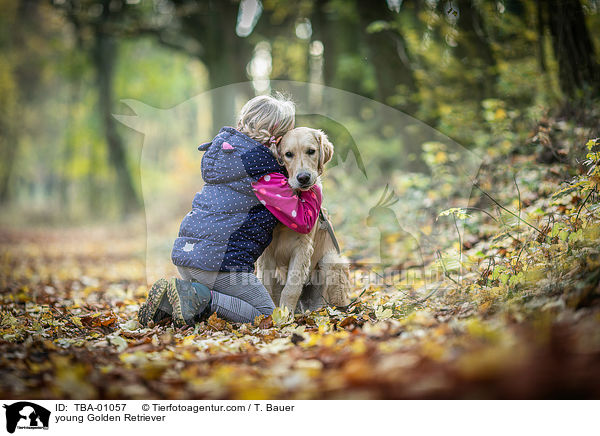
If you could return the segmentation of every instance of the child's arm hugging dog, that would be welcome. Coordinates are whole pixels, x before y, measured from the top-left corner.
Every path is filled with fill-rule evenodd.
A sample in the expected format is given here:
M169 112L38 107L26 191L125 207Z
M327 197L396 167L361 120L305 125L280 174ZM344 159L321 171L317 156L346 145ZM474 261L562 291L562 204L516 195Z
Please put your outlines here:
M150 289L147 300L140 309L138 319L143 326L155 324L171 317L176 326L191 325L206 318L215 312L221 317L233 322L252 322L258 316L271 314L275 306L267 290L254 274L254 264L271 241L274 228L279 221L299 233L308 233L316 223L321 205L321 193L318 187L296 195L288 185L286 172L268 148L280 141L283 135L294 127L295 108L293 102L282 97L258 96L246 103L240 113L236 129L225 126L211 142L199 146L199 150L205 152L202 159L202 174L205 184L202 190L194 198L191 211L183 218L171 256L183 279L158 280Z

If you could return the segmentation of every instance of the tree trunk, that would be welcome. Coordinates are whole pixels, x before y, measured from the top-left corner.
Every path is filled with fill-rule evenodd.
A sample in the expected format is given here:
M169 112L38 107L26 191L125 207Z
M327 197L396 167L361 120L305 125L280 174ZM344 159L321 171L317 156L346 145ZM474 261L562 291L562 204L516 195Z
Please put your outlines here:
M225 53L208 57L203 60L208 70L210 89L211 89L212 119L213 130L216 135L220 128L227 125L235 127L237 111L235 105L237 96L241 101L254 94L249 84L241 84L241 82L245 82L249 79L244 75L239 73L241 71L246 72L246 65L250 60L250 56L242 58L236 58L234 54L229 53L229 49L224 49ZM226 85L236 84L240 82L240 85L233 87L226 87Z
M8 203L10 194L9 184L15 159L18 142L18 132L16 126L18 122L18 113L19 109L18 102L17 87L10 66L0 63L0 204L4 204Z
M411 97L416 90L416 83L410 62L410 58L405 41L402 35L397 29L386 28L378 31L366 33L365 37L370 61L374 68L377 85L377 99L382 102L410 114L415 114L417 106ZM373 2L367 2L358 0L357 4L363 32L367 29L370 24L376 21L384 21L388 23L395 21L394 13L390 10L385 0L381 0Z
M125 214L138 210L141 205L141 200L134 187L133 179L127 163L127 154L122 140L117 131L117 124L112 115L114 65L117 54L117 48L114 39L104 31L102 21L94 27L94 43L92 51L92 58L97 80L99 112L109 153L109 159L116 172L121 205L120 210ZM105 4L104 12L108 13L109 7Z
M18 141L18 138L13 127L5 124L12 123L11 114L6 115L2 113L0 123L0 153L1 157L0 170L0 204L7 204L10 198L10 192L9 185L11 177L13 164L15 160ZM0 98L4 97L0 93Z
M331 1L323 0L316 0L311 20L313 28L313 40L320 40L324 46L324 53L323 78L326 85L345 90L349 92L370 97L363 88L364 77L360 74L352 75L347 72L347 63L351 61L362 62L361 47L360 32L355 31L360 22L354 21L353 17L356 11L347 11L343 13L334 9ZM354 8L353 4L345 4L344 8Z
M494 96L497 77L496 62L490 45L481 14L472 0L459 0L455 2L459 9L459 15L457 24L458 32L458 44L455 50L455 54L467 68L482 72L483 76L473 82L470 87L475 93L474 97L478 100Z
M197 41L203 48L200 59L207 68L208 72L212 104L212 120L213 130L215 134L225 125L230 125L235 122L236 110L235 103L236 91L240 91L244 94L250 94L250 90L242 85L234 90L229 89L221 90L216 89L224 86L247 81L246 68L252 57L253 47L247 38L243 38L236 35L236 26L239 7L239 2L228 0L206 2L201 9L193 13L182 17L183 29L185 36Z
M30 94L25 91L36 86L38 79L36 75L24 78L22 72L27 70L27 56L20 56L0 61L0 204L7 204L11 196L10 185L21 133L20 120L22 110L21 106L22 102ZM0 26L7 26L0 36L0 51L6 50L16 52L22 50L25 44L24 35L38 24L37 4L33 2L24 0L17 5L9 5L2 4L4 16L0 19Z
M546 15L552 38L552 43L559 70L558 74L560 87L564 94L570 99L577 97L582 93L592 97L598 96L600 89L600 75L595 58L594 48L585 22L585 18L581 4L579 0L546 0Z
M522 16L525 12L525 8L523 2L520 0L504 0L504 4L506 11L507 12L517 16Z
M537 22L537 32L538 36L537 40L538 44L538 60L540 69L542 73L547 73L546 57L544 45L545 43L545 26L544 13L542 4L539 1L536 6Z
M342 4L327 0L317 0L314 4L311 19L313 31L312 39L321 41L324 47L323 56L323 81L326 86L341 89L350 93L364 96L368 98L375 98L373 92L365 87L366 79L371 72L365 56L365 45L360 33L356 29L360 24L355 6L352 2ZM359 116L360 108L355 103L355 99L350 95L339 96L335 104L343 110L340 112L351 117Z

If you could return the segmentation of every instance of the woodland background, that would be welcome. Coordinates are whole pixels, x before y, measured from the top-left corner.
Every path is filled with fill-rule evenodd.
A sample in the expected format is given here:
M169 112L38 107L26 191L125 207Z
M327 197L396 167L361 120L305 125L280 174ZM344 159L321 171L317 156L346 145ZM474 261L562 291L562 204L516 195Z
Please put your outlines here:
M0 391L5 398L495 398L599 397L600 385L596 369L600 359L600 219L598 215L600 67L598 63L600 4L597 0L463 0L447 1L269 0L259 1L143 0L0 0L0 289L2 293ZM352 97L338 97L338 118L305 115L296 123L325 129L337 148L324 188L331 193L328 205L355 278L353 301L348 308L331 308L295 316L279 311L252 324L234 325L214 317L185 331L163 325L141 330L135 315L147 289L146 252L169 248L175 226L202 181L193 178L200 164L196 145L211 138L250 96L285 87L289 80L339 89L383 104L404 116L400 129L397 116L355 105ZM336 171L356 147L371 170L368 183L351 171ZM467 190L454 171L464 160L453 144L480 159ZM375 209L386 184L401 201L401 213ZM157 120L136 133L112 114ZM201 93L242 82L200 103L178 106ZM170 144L168 154L142 152L152 143ZM171 273L168 257L152 271L158 276ZM359 236L376 227L374 245ZM168 199L175 186L183 186L182 195ZM145 187L162 194L150 200Z

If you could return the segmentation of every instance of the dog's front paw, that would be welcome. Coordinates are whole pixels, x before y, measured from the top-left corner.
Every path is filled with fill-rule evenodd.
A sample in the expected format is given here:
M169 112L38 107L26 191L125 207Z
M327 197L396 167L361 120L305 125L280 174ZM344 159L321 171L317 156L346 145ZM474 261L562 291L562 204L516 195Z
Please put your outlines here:
M279 307L282 309L287 309L290 313L294 313L295 308L295 304L293 307L290 303L287 303L283 301L281 301Z
M287 307L290 313L295 313L294 312L299 296L297 292L284 288L282 291L279 306L282 308Z

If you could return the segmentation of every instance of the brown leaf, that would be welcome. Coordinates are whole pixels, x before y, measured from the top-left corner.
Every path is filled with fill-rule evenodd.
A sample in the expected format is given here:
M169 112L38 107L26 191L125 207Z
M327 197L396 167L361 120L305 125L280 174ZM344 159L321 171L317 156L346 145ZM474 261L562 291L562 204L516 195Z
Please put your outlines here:
M216 331L225 329L227 324L225 320L219 318L216 312L209 317L209 318L206 322L209 327Z
M339 324L339 326L343 328L351 328L351 329L358 325L358 323L357 319L353 316L349 316L342 320Z
M312 326L316 326L316 324L315 320L305 315L302 315L296 319L296 323L299 325L305 325Z
M110 327L117 323L117 316L111 311L107 313L97 312L91 314L85 315L80 317L82 324L89 328L102 327Z
M263 319L262 319L258 325L259 328L262 329L268 329L273 327L273 320L271 315L270 315Z

